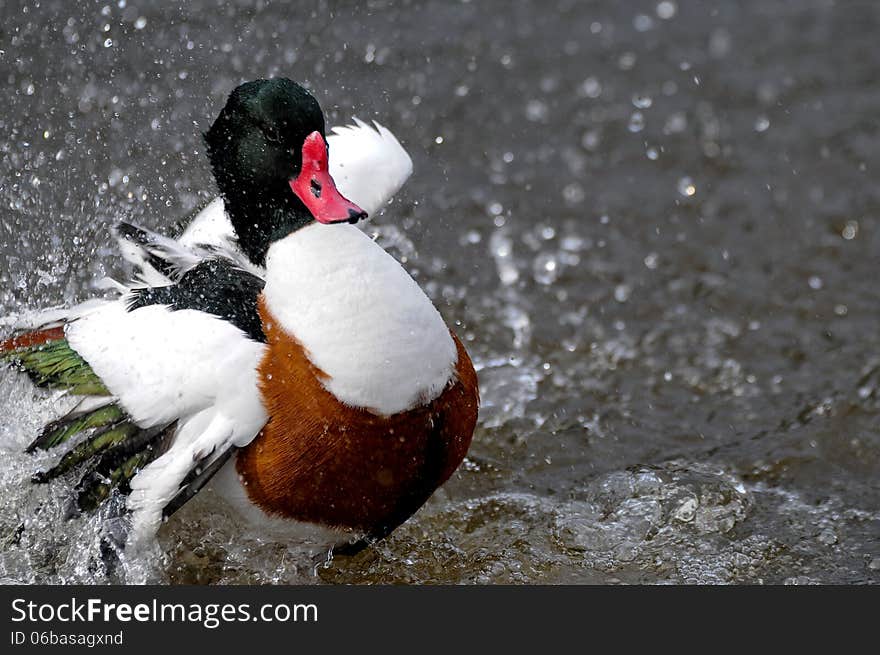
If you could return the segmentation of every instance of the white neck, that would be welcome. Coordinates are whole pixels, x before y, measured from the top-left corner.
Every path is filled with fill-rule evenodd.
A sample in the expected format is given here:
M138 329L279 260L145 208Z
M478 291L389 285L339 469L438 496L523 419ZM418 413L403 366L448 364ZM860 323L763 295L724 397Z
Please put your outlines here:
M300 229L272 245L267 253L264 295L267 306L286 332L302 344L311 362L329 376L324 386L343 403L389 415L429 402L440 394L453 374L457 360L457 351L449 331L436 308L398 262L354 225L324 225L316 223Z

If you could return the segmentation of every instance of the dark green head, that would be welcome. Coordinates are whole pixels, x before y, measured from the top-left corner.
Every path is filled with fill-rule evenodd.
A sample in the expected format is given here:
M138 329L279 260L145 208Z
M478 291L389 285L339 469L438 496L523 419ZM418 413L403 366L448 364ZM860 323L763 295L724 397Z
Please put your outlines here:
M366 217L365 212L339 194L328 172L328 157L323 113L316 99L302 86L286 78L273 78L245 83L233 90L219 116L204 136L214 175L242 248L255 263L262 264L269 244L315 220L324 223L353 222Z

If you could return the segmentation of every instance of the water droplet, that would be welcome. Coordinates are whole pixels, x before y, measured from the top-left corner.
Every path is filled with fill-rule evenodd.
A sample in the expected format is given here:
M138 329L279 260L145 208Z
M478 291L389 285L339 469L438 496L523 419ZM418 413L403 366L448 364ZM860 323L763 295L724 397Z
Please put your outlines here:
M570 205L577 205L584 201L586 194L582 186L579 183L575 182L564 187L562 193L565 202Z
M669 20L673 18L677 11L677 6L675 2L670 0L663 0L656 5L656 13L659 18L663 20Z
M809 277L808 282L809 287L814 290L818 290L822 289L824 284L822 278L818 276L814 275Z
M678 192L683 196L688 197L695 195L696 189L693 179L687 175L678 180L677 187Z
M499 233L495 233L490 241L490 246L493 256L501 258L505 258L511 256L512 252L512 240L506 235Z
M533 260L533 271L534 279L539 283L545 285L552 284L558 278L559 268L558 262L554 254L550 253L541 253Z
M518 280L519 276L518 270L512 260L513 256L513 242L509 235L503 231L495 231L491 236L489 242L489 249L495 261L499 278L503 284L510 285L514 283Z
M602 92L602 86L598 79L592 76L590 76L583 81L580 86L580 91L585 97L592 98L596 98L600 96Z
M691 497L684 500L674 513L674 518L683 522L689 522L694 520L698 504L696 498Z
M644 260L644 264L647 268L651 270L655 270L658 265L659 257L657 253L652 252L645 256Z
M561 243L560 244L563 250L571 252L576 252L582 250L585 245L585 240L581 237L577 235L567 235L561 239Z
M768 117L762 115L757 117L754 126L755 131L760 133L766 131L770 125L770 121Z
M105 48L108 48L112 46L113 45L113 41L111 38L107 38L104 42L103 44Z
M631 70L635 65L637 61L637 55L632 52L625 52L619 57L618 61L618 65L621 70Z
M630 132L635 133L641 132L644 128L645 124L645 120L643 114L639 111L634 111L630 117L629 122L627 127Z
M675 112L668 117L663 130L665 134L674 134L683 132L687 127L687 116L682 112Z
M598 130L589 130L582 135L581 144L587 151L595 151L598 147L600 143L600 135Z
M648 147L646 150L646 155L649 160L655 161L659 158L659 153L657 149L653 147Z
M527 102L525 111L526 117L529 121L536 122L542 122L547 119L549 111L547 104L540 100L536 99L532 99Z
M633 20L634 29L639 32L644 32L648 31L654 27L654 20L650 16L643 14L637 14Z
M853 240L858 235L859 225L857 221L853 220L848 220L845 224L841 232L841 236L846 240Z
M481 236L479 232L475 230L470 230L465 233L464 238L464 242L468 244L478 244L481 240Z
M632 104L638 109L646 109L651 107L653 103L652 97L647 95L635 94L632 98Z
M614 298L617 302L622 303L627 302L631 294L632 288L628 285L624 284L620 284L615 287L614 292Z
M435 144L439 145L443 143L444 142L444 138L441 136L436 136L434 140Z

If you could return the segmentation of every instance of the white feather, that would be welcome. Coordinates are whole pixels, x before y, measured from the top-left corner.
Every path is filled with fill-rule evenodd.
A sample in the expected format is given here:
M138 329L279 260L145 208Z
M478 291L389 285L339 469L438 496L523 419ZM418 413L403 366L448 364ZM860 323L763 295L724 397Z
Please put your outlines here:
M220 251L237 249L235 233L231 223L226 213L222 197L217 197L201 210L190 223L178 240L179 245L188 248L193 248L197 246L206 246L213 247Z
M164 286L170 284L171 280L157 270L149 261L148 253L139 245L121 235L117 235L117 245L123 258L131 264L135 270L135 284L151 287L158 286Z
M457 359L457 350L448 329L438 311L416 283L394 258L354 226L312 224L273 244L267 253L267 273L264 294L267 306L287 332L302 344L314 364L330 376L325 387L342 402L388 415L409 409L437 397L452 376Z
M165 424L223 402L244 411L246 418L254 415L253 408L261 406L256 385L256 368L265 346L253 341L234 325L210 314L194 310L171 311L165 305L150 305L131 311L125 310L125 298L107 303L101 308L67 325L66 334L70 346L85 359L138 425L148 427Z
M184 274L206 259L221 257L233 262L240 268L259 277L263 276L263 269L253 264L236 245L231 224L225 216L222 199L215 199L198 214L179 240L174 240L140 226L134 226L148 235L149 242L144 244L131 241L123 234L118 234L117 239L121 253L136 269L135 286L157 287L172 284ZM170 266L170 275L166 276L152 265L150 255L157 256Z
M126 502L126 508L132 512L132 528L128 536L128 544L134 545L144 542L155 533L161 522L163 509L179 491L182 482L194 466L213 452L220 453L230 447L236 427L232 418L214 408L201 411L180 425L171 448L136 475L131 482L131 492Z
M361 207L371 215L376 213L392 198L410 176L413 169L411 158L393 134L375 120L372 128L359 119L354 118L355 125L334 127L328 137L329 151L329 171L342 195Z
M100 299L90 299L71 307L54 307L33 311L28 311L17 314L0 317L0 327L9 328L16 332L58 326L103 307L108 301Z
M140 539L156 530L164 506L177 492L182 481L198 461L212 454L218 455L231 446L244 446L254 438L268 418L262 403L257 385L257 367L266 346L250 339L234 325L209 314L193 310L172 311L161 305L151 305L128 312L125 307L125 298L104 305L67 326L66 333L69 343L88 363L136 423L145 428L179 422L172 448L133 477L129 508L133 510L133 540Z

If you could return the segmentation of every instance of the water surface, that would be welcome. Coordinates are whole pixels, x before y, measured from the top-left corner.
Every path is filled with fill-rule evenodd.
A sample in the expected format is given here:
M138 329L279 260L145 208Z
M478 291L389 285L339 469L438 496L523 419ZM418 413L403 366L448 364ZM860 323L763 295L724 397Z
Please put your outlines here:
M880 86L880 4L864 0L633 1L321 2L276 3L244 1L169 3L40 1L0 4L0 63L6 90L0 122L0 314L85 299L103 275L125 276L107 228L123 217L167 233L215 194L200 138L236 83L261 76L288 75L313 88L332 123L377 118L398 135L413 157L416 172L396 200L370 227L418 280L464 339L479 369L484 406L470 456L455 477L411 520L375 549L315 570L300 545L267 543L240 525L210 493L192 503L164 528L156 553L108 571L98 554L99 518L63 521L64 486L32 487L26 480L41 462L19 452L43 422L67 402L34 392L21 375L1 374L0 579L7 581L574 583L872 583L880 578L880 337L876 278L880 245Z

